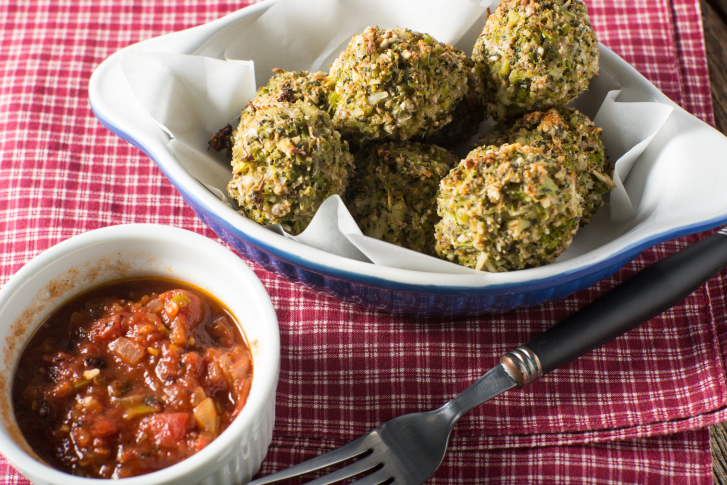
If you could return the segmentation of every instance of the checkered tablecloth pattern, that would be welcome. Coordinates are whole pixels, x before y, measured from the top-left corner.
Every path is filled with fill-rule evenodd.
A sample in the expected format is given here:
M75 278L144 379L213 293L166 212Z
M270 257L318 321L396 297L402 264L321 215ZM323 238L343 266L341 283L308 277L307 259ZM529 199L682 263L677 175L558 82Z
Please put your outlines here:
M711 459L707 426L727 419L724 364L727 355L726 284L724 272L678 306L522 391L510 392L472 411L455 429L446 459L431 484L531 483L711 483ZM88 81L95 67L117 50L138 41L205 23L246 5L245 1L191 0L0 0L0 285L38 253L71 236L107 225L137 222L168 224L217 238L195 215L157 168L143 153L107 131L94 117L88 104ZM616 275L562 301L523 311L478 317L439 319L398 317L354 307L314 293L252 266L271 295L280 322L282 357L273 443L261 471L265 474L337 447L396 415L438 407L496 363L500 354L526 341L644 267L700 238L699 234L664 244L646 251ZM589 9L599 39L633 65L669 97L702 120L713 122L698 0L588 0ZM28 483L0 457L0 483Z

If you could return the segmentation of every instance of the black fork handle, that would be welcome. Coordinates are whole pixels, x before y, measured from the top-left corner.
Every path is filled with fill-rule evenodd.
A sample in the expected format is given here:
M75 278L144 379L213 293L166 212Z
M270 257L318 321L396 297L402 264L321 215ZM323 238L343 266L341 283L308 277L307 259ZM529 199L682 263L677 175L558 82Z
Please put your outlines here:
M716 233L694 244L651 265L523 346L531 350L537 357L543 375L571 361L634 328L677 304L727 266L727 229Z

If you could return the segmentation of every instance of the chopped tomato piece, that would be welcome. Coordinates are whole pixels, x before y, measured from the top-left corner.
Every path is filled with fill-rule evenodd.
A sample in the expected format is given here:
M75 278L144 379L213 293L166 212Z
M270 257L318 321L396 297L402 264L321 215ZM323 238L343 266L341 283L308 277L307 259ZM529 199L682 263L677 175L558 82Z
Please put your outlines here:
M229 346L232 341L232 330L230 326L229 322L226 316L221 316L211 323L209 330L210 335L217 339L221 346Z
M147 432L151 440L157 445L161 447L174 448L186 436L189 419L189 414L181 412L179 413L161 413L145 417L140 424L140 430Z
M116 339L122 335L121 315L117 314L110 317L97 320L92 327L90 337L91 341L95 342L98 341L108 341Z
M182 366L186 375L193 378L198 379L202 377L204 370L204 364L203 360L197 352L189 352L182 355L181 360Z
M204 312L200 298L193 293L185 290L175 289L159 295L159 299L164 305L164 315L169 325L176 319L182 327L185 332L189 332L195 329L202 321L204 317Z
M103 417L95 417L91 422L91 432L94 436L98 436L102 437L111 435L116 434L119 430L119 428L114 421Z

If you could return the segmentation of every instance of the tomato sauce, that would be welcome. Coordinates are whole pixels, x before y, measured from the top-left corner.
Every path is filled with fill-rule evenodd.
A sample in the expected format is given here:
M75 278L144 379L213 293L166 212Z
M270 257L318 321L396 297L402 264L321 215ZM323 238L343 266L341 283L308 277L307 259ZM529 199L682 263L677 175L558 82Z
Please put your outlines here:
M125 280L95 289L69 302L50 316L36 333L22 354L13 383L13 403L16 420L28 443L37 454L53 467L75 475L100 478L121 478L149 473L174 464L202 449L226 429L245 404L250 388L253 370L250 351L233 317L218 300L200 289L174 280L145 278Z

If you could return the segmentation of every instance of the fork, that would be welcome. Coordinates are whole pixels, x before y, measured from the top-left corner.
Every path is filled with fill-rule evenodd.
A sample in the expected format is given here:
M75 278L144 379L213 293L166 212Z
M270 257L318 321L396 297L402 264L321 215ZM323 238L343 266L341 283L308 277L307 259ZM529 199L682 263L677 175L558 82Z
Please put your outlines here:
M451 431L461 416L482 403L514 387L525 387L546 374L615 338L675 305L727 266L727 228L696 243L653 264L529 342L500 357L500 363L439 409L400 416L383 423L375 429L344 446L289 468L253 481L250 485L272 484L354 460L345 466L307 483L311 485L326 485L353 478L352 485L419 485L432 476L443 460Z

